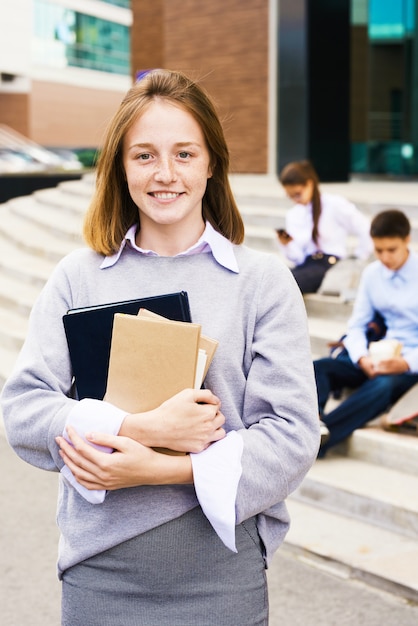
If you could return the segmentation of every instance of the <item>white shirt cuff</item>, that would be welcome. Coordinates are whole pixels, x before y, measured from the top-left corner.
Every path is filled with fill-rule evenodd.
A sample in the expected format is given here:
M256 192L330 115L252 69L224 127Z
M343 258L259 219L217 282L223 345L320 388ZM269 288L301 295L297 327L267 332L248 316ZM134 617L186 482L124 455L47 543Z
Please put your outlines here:
M236 431L230 431L225 438L213 444L199 454L190 454L193 468L194 483L196 494L203 512L226 547L236 553L235 532L236 519L235 506L238 485L242 470L241 460L243 449L243 439Z
M63 436L68 442L69 440L66 430L67 426L72 426L85 441L97 449L103 452L109 453L114 452L112 448L100 446L87 441L85 436L87 432L96 431L103 432L109 434L117 435L120 429L123 420L127 413L111 404L104 401L86 398L77 403L70 412L67 418L63 433ZM93 504L99 504L104 501L106 494L106 490L89 490L77 482L70 469L65 465L61 468L61 473L83 498Z

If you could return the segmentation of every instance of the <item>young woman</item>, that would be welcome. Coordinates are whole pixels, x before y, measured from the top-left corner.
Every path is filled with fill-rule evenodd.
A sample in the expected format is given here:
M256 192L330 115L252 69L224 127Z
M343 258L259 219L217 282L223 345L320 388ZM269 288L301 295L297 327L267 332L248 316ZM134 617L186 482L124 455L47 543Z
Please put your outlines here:
M243 224L228 183L229 154L215 108L203 89L181 73L155 69L130 89L108 127L98 167L96 192L86 217L84 233L90 248L78 250L60 262L33 309L28 335L17 366L3 390L2 405L9 441L23 459L46 470L61 471L58 519L61 535L57 570L63 582L62 621L63 626L168 625L265 625L269 622L265 567L287 532L289 521L284 499L298 486L318 454L319 425L307 327L302 298L286 266L277 259L242 246ZM68 309L184 290L188 293L193 321L201 324L203 333L220 341L202 390L186 389L147 413L129 414L102 400L72 398L72 370L61 318ZM155 446L189 453L173 456L155 452Z
M293 265L292 272L303 294L317 292L327 271L341 259L348 256L347 239L349 235L357 236L356 258L367 259L372 252L373 248L369 232L369 221L354 205L341 196L320 192L318 175L310 162L306 161L291 162L281 171L280 180L288 197L296 203L286 215L286 228L277 231L279 243L284 254Z

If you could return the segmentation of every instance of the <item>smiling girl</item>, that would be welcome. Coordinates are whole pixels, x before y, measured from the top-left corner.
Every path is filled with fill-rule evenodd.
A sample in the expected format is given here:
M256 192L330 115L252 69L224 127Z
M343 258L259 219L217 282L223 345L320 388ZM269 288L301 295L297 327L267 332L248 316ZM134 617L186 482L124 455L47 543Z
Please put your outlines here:
M319 443L319 426L306 317L302 297L288 269L276 256L259 253L243 245L244 229L228 180L229 155L223 131L212 102L198 84L179 72L158 69L149 73L130 89L107 129L98 166L96 188L83 230L88 247L74 252L60 262L33 308L28 335L16 368L3 390L3 414L10 443L23 459L43 469L60 472L58 522L61 533L58 563L59 578L63 581L62 620L63 626L159 626L268 625L268 602L265 568L290 526L284 499L299 485L316 457ZM129 414L102 400L74 398L71 366L62 320L68 309L167 293L187 290L193 321L220 344L201 390L185 389L149 412ZM167 448L188 454L174 456L158 453L154 448Z

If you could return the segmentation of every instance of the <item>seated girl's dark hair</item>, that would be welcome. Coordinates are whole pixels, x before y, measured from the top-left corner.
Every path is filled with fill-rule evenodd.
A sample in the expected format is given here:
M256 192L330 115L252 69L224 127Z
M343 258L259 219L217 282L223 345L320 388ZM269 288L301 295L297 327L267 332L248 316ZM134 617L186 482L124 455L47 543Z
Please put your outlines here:
M280 173L279 178L281 184L285 186L290 185L304 185L311 179L314 183L315 187L317 187L319 183L318 175L314 167L310 161L306 160L299 161L293 161L284 166Z
M319 177L312 163L308 160L294 161L287 164L280 173L279 179L283 187L295 185L300 185L305 186L311 180L313 184L312 203L312 215L313 219L312 238L316 245L318 244L319 234L319 221L322 210L321 199L319 187Z
M410 234L411 229L409 220L402 211L395 209L390 209L381 212L376 215L371 222L370 232L371 238L389 238L398 237L405 240Z

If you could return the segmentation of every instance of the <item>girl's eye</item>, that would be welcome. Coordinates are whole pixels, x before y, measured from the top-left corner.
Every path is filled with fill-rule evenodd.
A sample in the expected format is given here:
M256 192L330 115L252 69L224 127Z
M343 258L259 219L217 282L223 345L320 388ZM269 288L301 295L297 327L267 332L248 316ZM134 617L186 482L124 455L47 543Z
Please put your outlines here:
M140 160L144 160L145 161L150 159L151 157L152 156L148 153L142 153L144 154L139 154L137 158Z
M186 152L187 151L183 151L179 153L179 157L182 159L186 159L186 158L190 157L190 153Z

